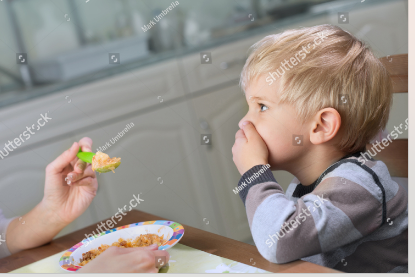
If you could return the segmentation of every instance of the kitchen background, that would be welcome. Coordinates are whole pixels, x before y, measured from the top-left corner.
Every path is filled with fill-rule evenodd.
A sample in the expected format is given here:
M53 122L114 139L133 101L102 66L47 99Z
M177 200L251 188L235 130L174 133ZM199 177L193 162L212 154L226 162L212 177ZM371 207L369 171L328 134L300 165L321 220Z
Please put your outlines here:
M238 240L252 243L244 207L239 197L233 191L240 177L233 163L231 150L238 123L248 109L243 93L238 85L239 75L251 45L266 35L278 33L286 29L325 24L339 25L370 45L378 57L408 53L408 13L406 0L349 0L345 1L265 0L209 0L151 0L1 0L0 5L0 145L17 137L46 112L52 119L26 142L0 161L0 207L7 217L19 216L29 211L43 198L44 171L47 164L81 138L87 136L93 139L95 149L108 143L112 146L105 152L111 156L122 157L122 164L115 172L98 175L99 189L96 198L85 213L62 231L59 236L69 233L112 216L138 194L143 201L135 208L143 211ZM394 103L387 129L390 131L408 118L408 94L394 95ZM273 174L285 189L294 176L286 172L278 171ZM141 28L170 6L174 7L145 33ZM134 125L114 145L110 141L130 123ZM408 138L407 130L399 138Z

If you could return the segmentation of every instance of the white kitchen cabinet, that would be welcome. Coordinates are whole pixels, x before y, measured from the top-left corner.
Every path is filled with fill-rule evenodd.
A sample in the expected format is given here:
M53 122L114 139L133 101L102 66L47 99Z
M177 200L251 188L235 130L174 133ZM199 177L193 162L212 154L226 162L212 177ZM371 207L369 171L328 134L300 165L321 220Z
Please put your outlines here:
M202 64L200 53L191 54L181 59L181 62L187 84L191 93L195 92L228 82L234 80L234 86L238 85L240 75L246 60L249 54L250 47L255 43L259 41L266 36L279 33L287 29L295 28L299 28L303 26L313 26L327 23L327 15L324 14L315 18L294 23L287 22L284 26L278 29L265 32L219 46L204 50L201 52L210 52L211 56L211 64Z
M6 217L22 215L28 211L41 201L43 194L45 178L45 166L55 159L55 158L72 145L70 139L63 140L54 142L42 147L37 148L21 154L11 154L0 161L0 174L1 178L0 187L0 209L2 209ZM8 139L12 140L13 136Z
M232 86L194 99L188 102L195 111L201 124L200 131L203 134L211 134L211 146L205 145L202 151L207 160L205 171L209 172L209 187L214 193L214 198L217 199L217 204L224 221L225 233L222 235L239 240L248 240L251 236L244 206L239 196L234 194L233 190L237 185L240 175L235 166L232 159L232 148L234 141L234 135L239 128L237 124L247 111L247 105L243 94L238 87Z
M63 134L76 133L81 129L93 125L105 125L107 121L134 111L160 104L184 95L184 92L176 60L170 60L165 62L141 68L107 78L103 80L76 87L15 105L0 109L0 116L5 124L0 126L0 141L6 141L14 137L13 132L19 134L38 119L41 113L48 113L53 119L43 127L21 147L49 139L55 139ZM9 126L10 130L4 126Z
M186 103L178 103L171 106L164 106L168 100L177 99L184 94L175 61L168 61L165 63L147 67L99 82L78 87L0 110L0 115L10 115L4 122L1 137L2 141L12 139L25 130L25 126L37 121L42 111L51 111L52 120L43 127L16 152L0 162L4 173L1 184L1 207L8 217L22 215L27 212L43 198L44 174L46 165L76 141L87 135L94 140L93 151L109 142L131 122L135 125L106 151L110 156L122 157L122 165L113 173L100 174L98 193L87 212L64 229L60 235L71 232L113 215L121 208L129 204L134 195L141 194L144 201L135 208L216 233L224 234L223 222L207 178L209 174L204 167L199 134L190 123L193 116ZM41 158L33 153L41 153ZM25 170L24 176L19 168ZM9 131L5 126L13 127ZM27 151L27 146L33 147ZM18 197L19 201L13 201Z
M112 146L105 152L112 156L121 157L122 161L115 174L111 173L102 174L98 176L100 189L104 190L107 201L104 205L98 201L96 206L98 217L102 219L112 216L121 208L125 206L129 207L129 201L138 193L143 201L134 208L212 232L221 233L220 214L212 199L209 184L203 176L205 170L202 164L200 139L195 129L185 121L192 116L186 104L180 103L171 107L167 107L148 113L132 117L100 128L89 133L90 136L98 139L94 147L98 147L108 142ZM124 129L127 124L135 125L112 145L111 139ZM175 112L176 109L181 111L180 115ZM113 211L108 211L108 207Z

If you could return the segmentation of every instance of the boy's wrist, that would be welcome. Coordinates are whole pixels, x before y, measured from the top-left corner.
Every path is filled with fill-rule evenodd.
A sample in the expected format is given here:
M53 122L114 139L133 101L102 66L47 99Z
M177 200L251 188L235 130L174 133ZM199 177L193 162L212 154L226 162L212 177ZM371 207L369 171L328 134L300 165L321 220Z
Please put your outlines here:
M255 183L267 181L276 181L270 169L271 166L268 164L259 164L252 167L248 170L242 175L238 185L243 182L246 181L251 181L250 184L253 181L257 181Z
M257 184L262 183L269 182L273 182L277 183L270 169L271 166L269 164L265 164L263 165L258 165L254 166L244 173L238 183L238 188L239 194L245 205L245 200L247 196L249 189Z
M255 160L250 160L250 161L246 163L242 163L240 167L238 169L241 175L242 176L251 169L256 166L267 165L269 161L261 159L257 159Z
M242 177L246 174L252 171L253 169L264 166L268 166L268 163L266 162L258 162L251 166L246 170L245 171L242 175Z

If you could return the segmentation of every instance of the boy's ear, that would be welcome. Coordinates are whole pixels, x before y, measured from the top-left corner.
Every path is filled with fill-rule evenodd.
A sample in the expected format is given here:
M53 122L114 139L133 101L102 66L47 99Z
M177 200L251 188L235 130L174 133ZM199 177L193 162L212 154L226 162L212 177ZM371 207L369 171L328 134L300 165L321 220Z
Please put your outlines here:
M310 136L310 142L316 145L329 141L334 138L339 131L341 124L341 117L337 110L333 108L325 108L317 112L311 123Z

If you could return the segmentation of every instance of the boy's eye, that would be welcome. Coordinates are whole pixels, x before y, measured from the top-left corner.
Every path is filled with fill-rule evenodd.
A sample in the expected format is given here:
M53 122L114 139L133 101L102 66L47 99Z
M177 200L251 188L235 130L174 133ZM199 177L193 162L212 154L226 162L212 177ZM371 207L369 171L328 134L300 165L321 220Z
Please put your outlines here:
M263 104L259 104L260 106L260 111L263 112L269 108L267 106Z

